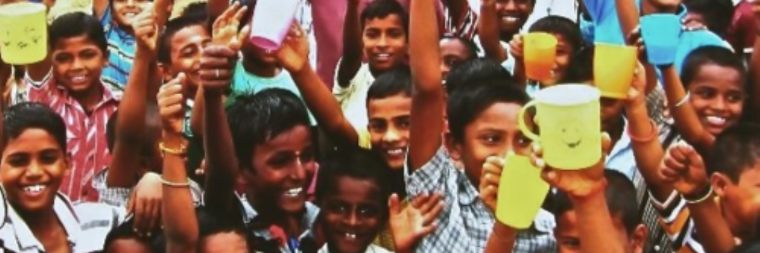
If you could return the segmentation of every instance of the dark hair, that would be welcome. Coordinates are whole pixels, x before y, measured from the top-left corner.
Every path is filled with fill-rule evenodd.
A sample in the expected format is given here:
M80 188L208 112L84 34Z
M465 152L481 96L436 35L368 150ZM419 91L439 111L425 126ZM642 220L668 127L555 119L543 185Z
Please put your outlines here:
M446 39L456 40L463 44L467 50L469 57L467 60L471 60L477 58L478 58L478 54L480 50L476 44L471 40L458 36L457 36L450 34L444 34L441 39L441 40Z
M587 82L594 79L593 73L594 57L594 47L585 47L578 51L575 55L568 66L562 81L560 83L582 83Z
M188 5L184 8L180 17L185 16L190 16L201 17L205 19L208 17L208 6L207 2L196 2Z
M470 61L465 62L451 69L450 73L446 77L446 92L449 94L453 93L455 89L461 86L466 86L483 82L491 79L510 80L512 79L512 75L504 67L490 59L484 58L477 58Z
M455 141L464 141L464 131L465 127L477 119L482 112L491 106L496 103L516 103L522 105L531 100L525 90L515 83L507 72L498 64L492 61L476 59L454 69L447 77L447 88L450 90L446 107L450 132ZM494 71L499 68L502 71Z
M744 172L753 168L757 163L760 158L760 125L752 124L741 124L728 128L718 135L712 148L709 159L707 159L707 169L709 174L720 172L735 182L738 182L740 175Z
M171 62L171 41L176 33L186 28L194 26L200 26L206 29L207 27L205 26L207 18L205 15L194 14L190 15L184 15L168 21L162 34L161 34L157 43L157 59L159 63L170 64ZM186 10L193 10L190 8L199 8L194 4L189 6Z
M255 94L244 94L236 97L234 101L226 110L236 156L242 168L251 168L252 156L256 145L263 144L281 134L298 126L310 127L308 112L302 100L293 93L287 90L276 88L264 90Z
M635 230L637 226L641 224L641 216L638 211L637 194L634 184L621 172L609 169L605 169L604 174L608 184L605 190L605 196L609 211L613 218L617 218L621 219L629 236ZM568 195L564 192L558 191L554 197L554 208L553 213L557 221L563 214L574 209L573 205Z
M348 149L343 149L339 152L332 153L332 155L321 164L317 179L315 196L318 204L327 196L335 191L338 184L338 178L343 177L348 177L354 179L373 181L380 190L380 197L383 201L382 207L386 207L385 202L390 195L391 190L389 187L389 173L391 169L381 155L374 151L358 148L352 148ZM383 209L383 217L387 219L387 209Z
M366 22L372 19L382 19L394 14L399 16L400 20L401 19L403 31L408 35L409 27L409 16L407 12L401 4L396 0L376 0L369 3L364 10L360 13L360 26L363 30L365 26Z
M55 48L56 43L61 40L80 36L84 35L89 40L95 44L103 53L106 58L108 55L108 45L104 29L99 20L92 16L81 12L74 12L61 15L53 21L48 30L49 34L49 45L51 48Z
M731 24L733 18L735 5L732 0L685 0L683 3L689 12L698 13L704 18L705 24L710 31L723 38Z
M584 40L578 24L567 18L560 16L548 16L538 20L530 27L529 32L543 32L562 36L567 43L573 48L574 52L577 52L584 47Z
M146 246L154 253L161 253L166 252L166 241L162 231L158 230L152 231L151 236L147 238L141 237L136 234L134 230L134 219L129 219L112 230L111 230L106 237L103 248L103 252L109 252L109 248L116 240L126 240L130 239L141 242Z
M690 52L684 61L680 77L685 88L689 86L700 72L702 66L712 64L723 67L731 68L735 70L740 74L742 87L744 91L749 90L746 83L747 79L747 71L745 67L744 62L741 57L733 53L730 49L718 46L702 46Z
M8 107L4 113L4 134L3 138L6 140L17 138L25 131L29 129L42 129L54 138L64 154L67 154L66 135L66 126L62 117L52 109L46 105L34 102L24 102Z
M382 99L401 94L405 96L411 97L413 88L411 72L409 66L404 65L385 72L377 77L370 87L367 92L366 102L368 105L370 101L374 99Z
M118 111L114 111L110 116L106 124L106 134L107 146L109 153L113 153L115 145L116 139L116 126L118 119ZM146 127L151 126L151 122L159 121L159 114L157 105L153 103L146 103L146 109L145 113ZM152 150L149 145L154 145L154 143L144 143L141 147L141 155L145 156L147 157L151 155L148 151ZM148 131L154 129L147 129L147 127L145 132L147 137Z

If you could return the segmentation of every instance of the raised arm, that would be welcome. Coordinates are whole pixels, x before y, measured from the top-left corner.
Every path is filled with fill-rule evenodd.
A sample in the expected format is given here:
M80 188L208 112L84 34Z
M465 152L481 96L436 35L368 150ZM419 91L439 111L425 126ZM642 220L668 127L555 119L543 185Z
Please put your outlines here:
M506 61L510 56L502 46L500 42L500 33L498 16L496 8L496 0L482 0L478 25L478 37L479 35L481 45L485 52L486 57L494 60L500 62Z
M309 53L309 46L306 33L294 22L289 32L286 44L281 48L277 54L278 61L292 76L309 109L313 112L319 124L327 133L332 139L341 141L342 144L353 146L358 145L359 138L356 131L343 114L339 104L331 92L318 76L309 63L308 57Z
M444 99L441 73L438 67L440 63L440 56L438 43L439 35L436 23L435 0L416 0L411 2L410 15L410 62L413 82L415 89L412 102L409 153L409 164L410 172L421 167L430 160L441 146L441 137L443 129L443 122L441 121Z
M661 68L665 86L666 96L667 98L669 111L673 118L677 128L684 140L695 147L701 154L708 154L716 138L708 132L702 125L693 107L689 102L689 98L682 84L679 76L674 66Z
M358 71L361 66L363 45L362 40L362 34L359 15L359 5L362 0L332 0L335 1L348 1L348 6L346 11L343 29L343 56L339 63L339 66L337 70L337 83L342 87L347 87Z
M135 170L139 167L139 158L145 134L147 94L149 69L151 64L155 59L155 45L158 32L155 23L155 16L151 8L143 11L135 20L133 27L137 41L137 44L133 68L129 76L126 88L118 109L119 115L116 122L114 150L106 181L108 187L130 188L134 186L138 177Z
M94 0L92 1L93 5L93 16L100 20L108 9L109 5L109 0Z

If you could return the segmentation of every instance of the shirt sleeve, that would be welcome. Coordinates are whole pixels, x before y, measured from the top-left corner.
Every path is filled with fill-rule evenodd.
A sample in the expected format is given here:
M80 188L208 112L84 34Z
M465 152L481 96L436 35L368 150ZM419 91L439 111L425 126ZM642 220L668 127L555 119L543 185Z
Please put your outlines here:
M650 200L657 211L659 218L659 223L671 242L675 252L704 252L701 245L696 238L695 227L685 200L682 196L675 191L673 191L669 198L663 202L657 201L654 197L650 195ZM680 251L685 247L692 251Z
M442 193L447 203L458 203L456 199L458 191L457 189L458 185L456 174L456 168L449 158L443 145L427 163L410 174L411 171L408 164L408 157L405 166L405 173L407 192L410 197L437 192Z
M112 187L108 187L106 182L108 173L108 169L105 169L96 174L92 181L92 187L98 192L99 196L99 202L110 205L120 207L125 207L128 202L133 189L132 188Z
M348 102L348 98L355 92L356 88L354 84L354 80L359 72L358 70L355 76L349 81L349 85L343 88L338 82L338 74L340 70L340 65L342 61L342 57L338 62L336 66L334 82L333 89L332 91L335 97L338 101L341 106L341 108L345 110Z

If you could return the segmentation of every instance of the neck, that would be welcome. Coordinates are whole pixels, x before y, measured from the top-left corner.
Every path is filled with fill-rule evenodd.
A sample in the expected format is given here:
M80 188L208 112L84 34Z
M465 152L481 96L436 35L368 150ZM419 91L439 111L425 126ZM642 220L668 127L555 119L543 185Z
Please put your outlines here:
M501 41L509 43L513 38L515 34L516 34L520 31L517 31L513 32L501 32L500 35L500 39Z
M660 13L677 14L679 6L673 7L661 7L654 4L649 0L644 0L642 1L641 2L640 10L641 16L642 16L650 14Z
M258 61L244 59L242 63L245 71L261 77L270 78L275 76L280 73L281 69L275 65L262 63Z
M50 234L61 228L56 214L52 206L50 208L37 212L19 212L19 216L22 218L34 235L38 238L45 237Z
M104 88L102 84L98 81L98 83L94 84L90 89L80 92L73 92L69 91L69 94L81 105L84 110L88 113L92 112L101 100L104 92Z

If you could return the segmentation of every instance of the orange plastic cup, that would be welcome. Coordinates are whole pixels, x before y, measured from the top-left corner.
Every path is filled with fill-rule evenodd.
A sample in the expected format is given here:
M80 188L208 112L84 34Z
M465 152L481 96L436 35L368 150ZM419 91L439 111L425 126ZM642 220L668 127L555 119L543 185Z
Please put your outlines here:
M548 80L553 77L552 71L555 63L556 49L558 41L554 35L546 33L535 32L537 33L530 33L523 36L524 64L527 78L532 80L539 81Z
M594 49L594 60L593 64L594 78L594 84L600 91L602 97L618 99L625 99L632 83L637 63L637 48L632 46L617 45L597 43Z

